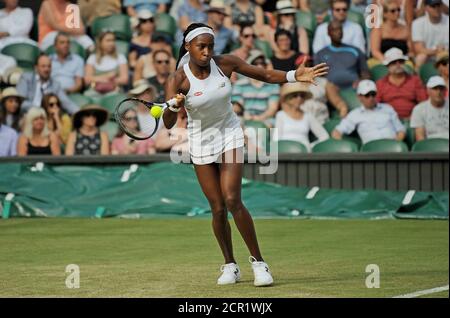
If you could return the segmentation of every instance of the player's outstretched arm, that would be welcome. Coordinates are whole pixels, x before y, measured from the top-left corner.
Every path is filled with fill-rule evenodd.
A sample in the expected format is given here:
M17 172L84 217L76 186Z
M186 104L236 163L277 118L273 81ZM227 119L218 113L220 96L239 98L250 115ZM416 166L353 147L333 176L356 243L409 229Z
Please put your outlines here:
M266 70L262 68L251 65L247 63L238 57L231 55L223 55L222 63L232 68L233 71L248 77L269 83L282 84L287 82L287 72L276 70ZM312 67L306 67L304 63L295 70L295 79L299 82L303 82L316 85L315 78L327 75L329 68L325 62Z

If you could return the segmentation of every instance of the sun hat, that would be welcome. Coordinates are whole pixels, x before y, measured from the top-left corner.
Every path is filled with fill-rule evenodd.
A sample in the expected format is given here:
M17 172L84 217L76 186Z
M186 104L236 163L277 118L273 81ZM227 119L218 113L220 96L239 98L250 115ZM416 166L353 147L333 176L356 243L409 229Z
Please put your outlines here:
M87 115L89 114L93 114L96 118L96 126L99 127L103 125L107 121L109 114L109 112L105 109L98 105L94 104L88 104L83 107L73 115L73 127L77 129L81 127L82 125L82 118Z

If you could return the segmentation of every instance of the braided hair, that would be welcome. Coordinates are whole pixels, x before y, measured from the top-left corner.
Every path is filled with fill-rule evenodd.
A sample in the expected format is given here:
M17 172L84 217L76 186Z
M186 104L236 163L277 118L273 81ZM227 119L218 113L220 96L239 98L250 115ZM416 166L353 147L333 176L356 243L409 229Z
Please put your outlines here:
M178 61L177 61L176 65L176 69L178 69L179 64L181 60L187 52L186 48L185 47L186 42L185 40L187 35L192 31L198 28L205 27L212 29L211 27L205 24L201 23L191 23L183 34L183 40L182 44L180 48Z

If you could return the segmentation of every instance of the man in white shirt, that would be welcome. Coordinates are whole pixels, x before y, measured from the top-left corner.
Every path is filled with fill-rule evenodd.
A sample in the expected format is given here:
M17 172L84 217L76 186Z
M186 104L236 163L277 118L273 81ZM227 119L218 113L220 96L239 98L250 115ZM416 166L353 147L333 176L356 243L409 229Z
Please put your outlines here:
M29 34L33 25L33 14L31 9L18 7L18 0L4 0L5 4L5 8L0 11L0 50L7 45L17 43L28 43L36 45L38 44L36 42L29 39Z
M411 119L411 127L415 129L416 140L419 141L432 138L442 138L449 139L449 101L446 97L447 89L445 81L441 76L435 76L430 78L427 84L429 99L426 101L421 103L414 108Z
M362 106L351 111L341 122L335 129L332 134L333 139L342 140L343 134L350 135L356 128L360 138L364 144L374 140L387 139L391 139L401 141L405 139L406 133L406 129L400 121L397 114L393 108L387 104L377 103L376 97L377 93L377 88L375 83L370 80L362 80L358 86L357 93Z
M365 53L366 51L366 42L363 30L359 24L347 20L348 13L349 7L348 1L344 0L331 0L332 19L340 22L343 26L343 37L342 41L344 44L351 45L356 47ZM323 23L319 25L315 33L313 44L313 52L316 53L327 46L331 44L331 40L328 34L328 23Z
M427 60L432 58L442 51L449 49L449 17L443 13L443 5L442 0L425 0L425 5L426 15L413 21L412 28L412 40L414 45L414 49L416 53L416 63L417 71Z

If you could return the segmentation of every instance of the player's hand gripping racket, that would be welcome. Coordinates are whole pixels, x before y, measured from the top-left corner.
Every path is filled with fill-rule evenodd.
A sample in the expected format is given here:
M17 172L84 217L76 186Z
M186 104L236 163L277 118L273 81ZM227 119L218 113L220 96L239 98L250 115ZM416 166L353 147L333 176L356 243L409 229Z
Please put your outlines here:
M172 99L163 104L146 101L135 98L128 98L120 102L116 107L114 114L116 121L123 130L130 138L138 140L145 140L150 138L157 132L162 115L165 109L166 108L177 105L177 98Z

